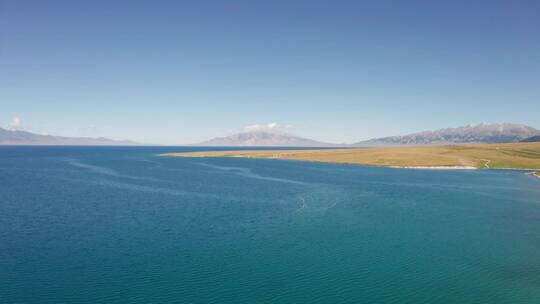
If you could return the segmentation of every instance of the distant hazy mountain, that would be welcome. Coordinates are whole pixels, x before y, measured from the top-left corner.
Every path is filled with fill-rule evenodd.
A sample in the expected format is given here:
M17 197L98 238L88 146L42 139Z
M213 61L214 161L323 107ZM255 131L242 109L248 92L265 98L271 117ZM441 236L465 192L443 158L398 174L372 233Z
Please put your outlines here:
M498 123L496 124L488 124L470 125L462 127L442 129L434 131L427 131L401 136L395 136L373 139L356 143L355 146L380 146L403 145L450 144L467 143L504 143L517 142L536 135L540 135L540 131L526 125L510 123Z
M137 143L130 141L111 140L106 138L74 137L66 137L37 134L25 131L15 130L8 130L0 128L0 145L136 145Z
M523 142L540 142L540 135L536 135L538 136L533 136L525 139L520 141Z
M199 146L271 146L294 147L317 147L336 146L338 145L321 142L296 136L278 133L261 131L257 131L255 132L244 132L225 137L220 137L196 144Z

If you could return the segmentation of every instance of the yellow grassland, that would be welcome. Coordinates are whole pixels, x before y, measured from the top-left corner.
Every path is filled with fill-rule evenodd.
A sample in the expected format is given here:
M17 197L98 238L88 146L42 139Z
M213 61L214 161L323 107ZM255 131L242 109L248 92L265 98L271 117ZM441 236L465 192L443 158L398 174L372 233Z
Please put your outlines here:
M166 156L191 157L233 157L256 158L269 158L306 161L355 164L392 167L449 167L502 168L533 169L540 169L540 141L531 143L481 144L426 146L392 147L337 149L291 150L270 150L220 151L180 153L174 153L162 154Z

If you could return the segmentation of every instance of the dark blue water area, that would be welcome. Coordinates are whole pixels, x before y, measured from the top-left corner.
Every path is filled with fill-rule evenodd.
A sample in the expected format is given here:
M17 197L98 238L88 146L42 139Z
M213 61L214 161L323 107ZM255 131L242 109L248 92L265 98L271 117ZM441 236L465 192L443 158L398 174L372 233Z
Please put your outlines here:
M540 180L513 170L411 170L293 161L232 158L191 158L158 156L162 153L209 150L201 147L0 147L0 303L540 303Z

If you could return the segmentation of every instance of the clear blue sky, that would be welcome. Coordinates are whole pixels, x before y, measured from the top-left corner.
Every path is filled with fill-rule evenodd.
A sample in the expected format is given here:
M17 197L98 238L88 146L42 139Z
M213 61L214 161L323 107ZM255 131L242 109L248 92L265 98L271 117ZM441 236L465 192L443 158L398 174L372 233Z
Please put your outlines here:
M0 0L0 126L6 127L14 117L20 117L23 128L37 132L71 136L103 136L152 143L178 144L195 142L241 130L245 125L275 123L294 126L289 130L300 135L330 142L352 142L367 138L483 122L517 122L540 128L540 1L180 1L44 1Z

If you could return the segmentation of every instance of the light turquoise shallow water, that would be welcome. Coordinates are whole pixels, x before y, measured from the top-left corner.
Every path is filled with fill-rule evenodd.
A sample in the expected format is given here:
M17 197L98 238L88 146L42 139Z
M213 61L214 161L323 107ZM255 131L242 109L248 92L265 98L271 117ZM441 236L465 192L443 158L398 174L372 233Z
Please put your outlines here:
M540 181L516 171L422 171L285 161L226 158L202 159L157 157L157 153L196 149L192 148L115 148L1 147L0 155L0 303L379 303L540 303Z

